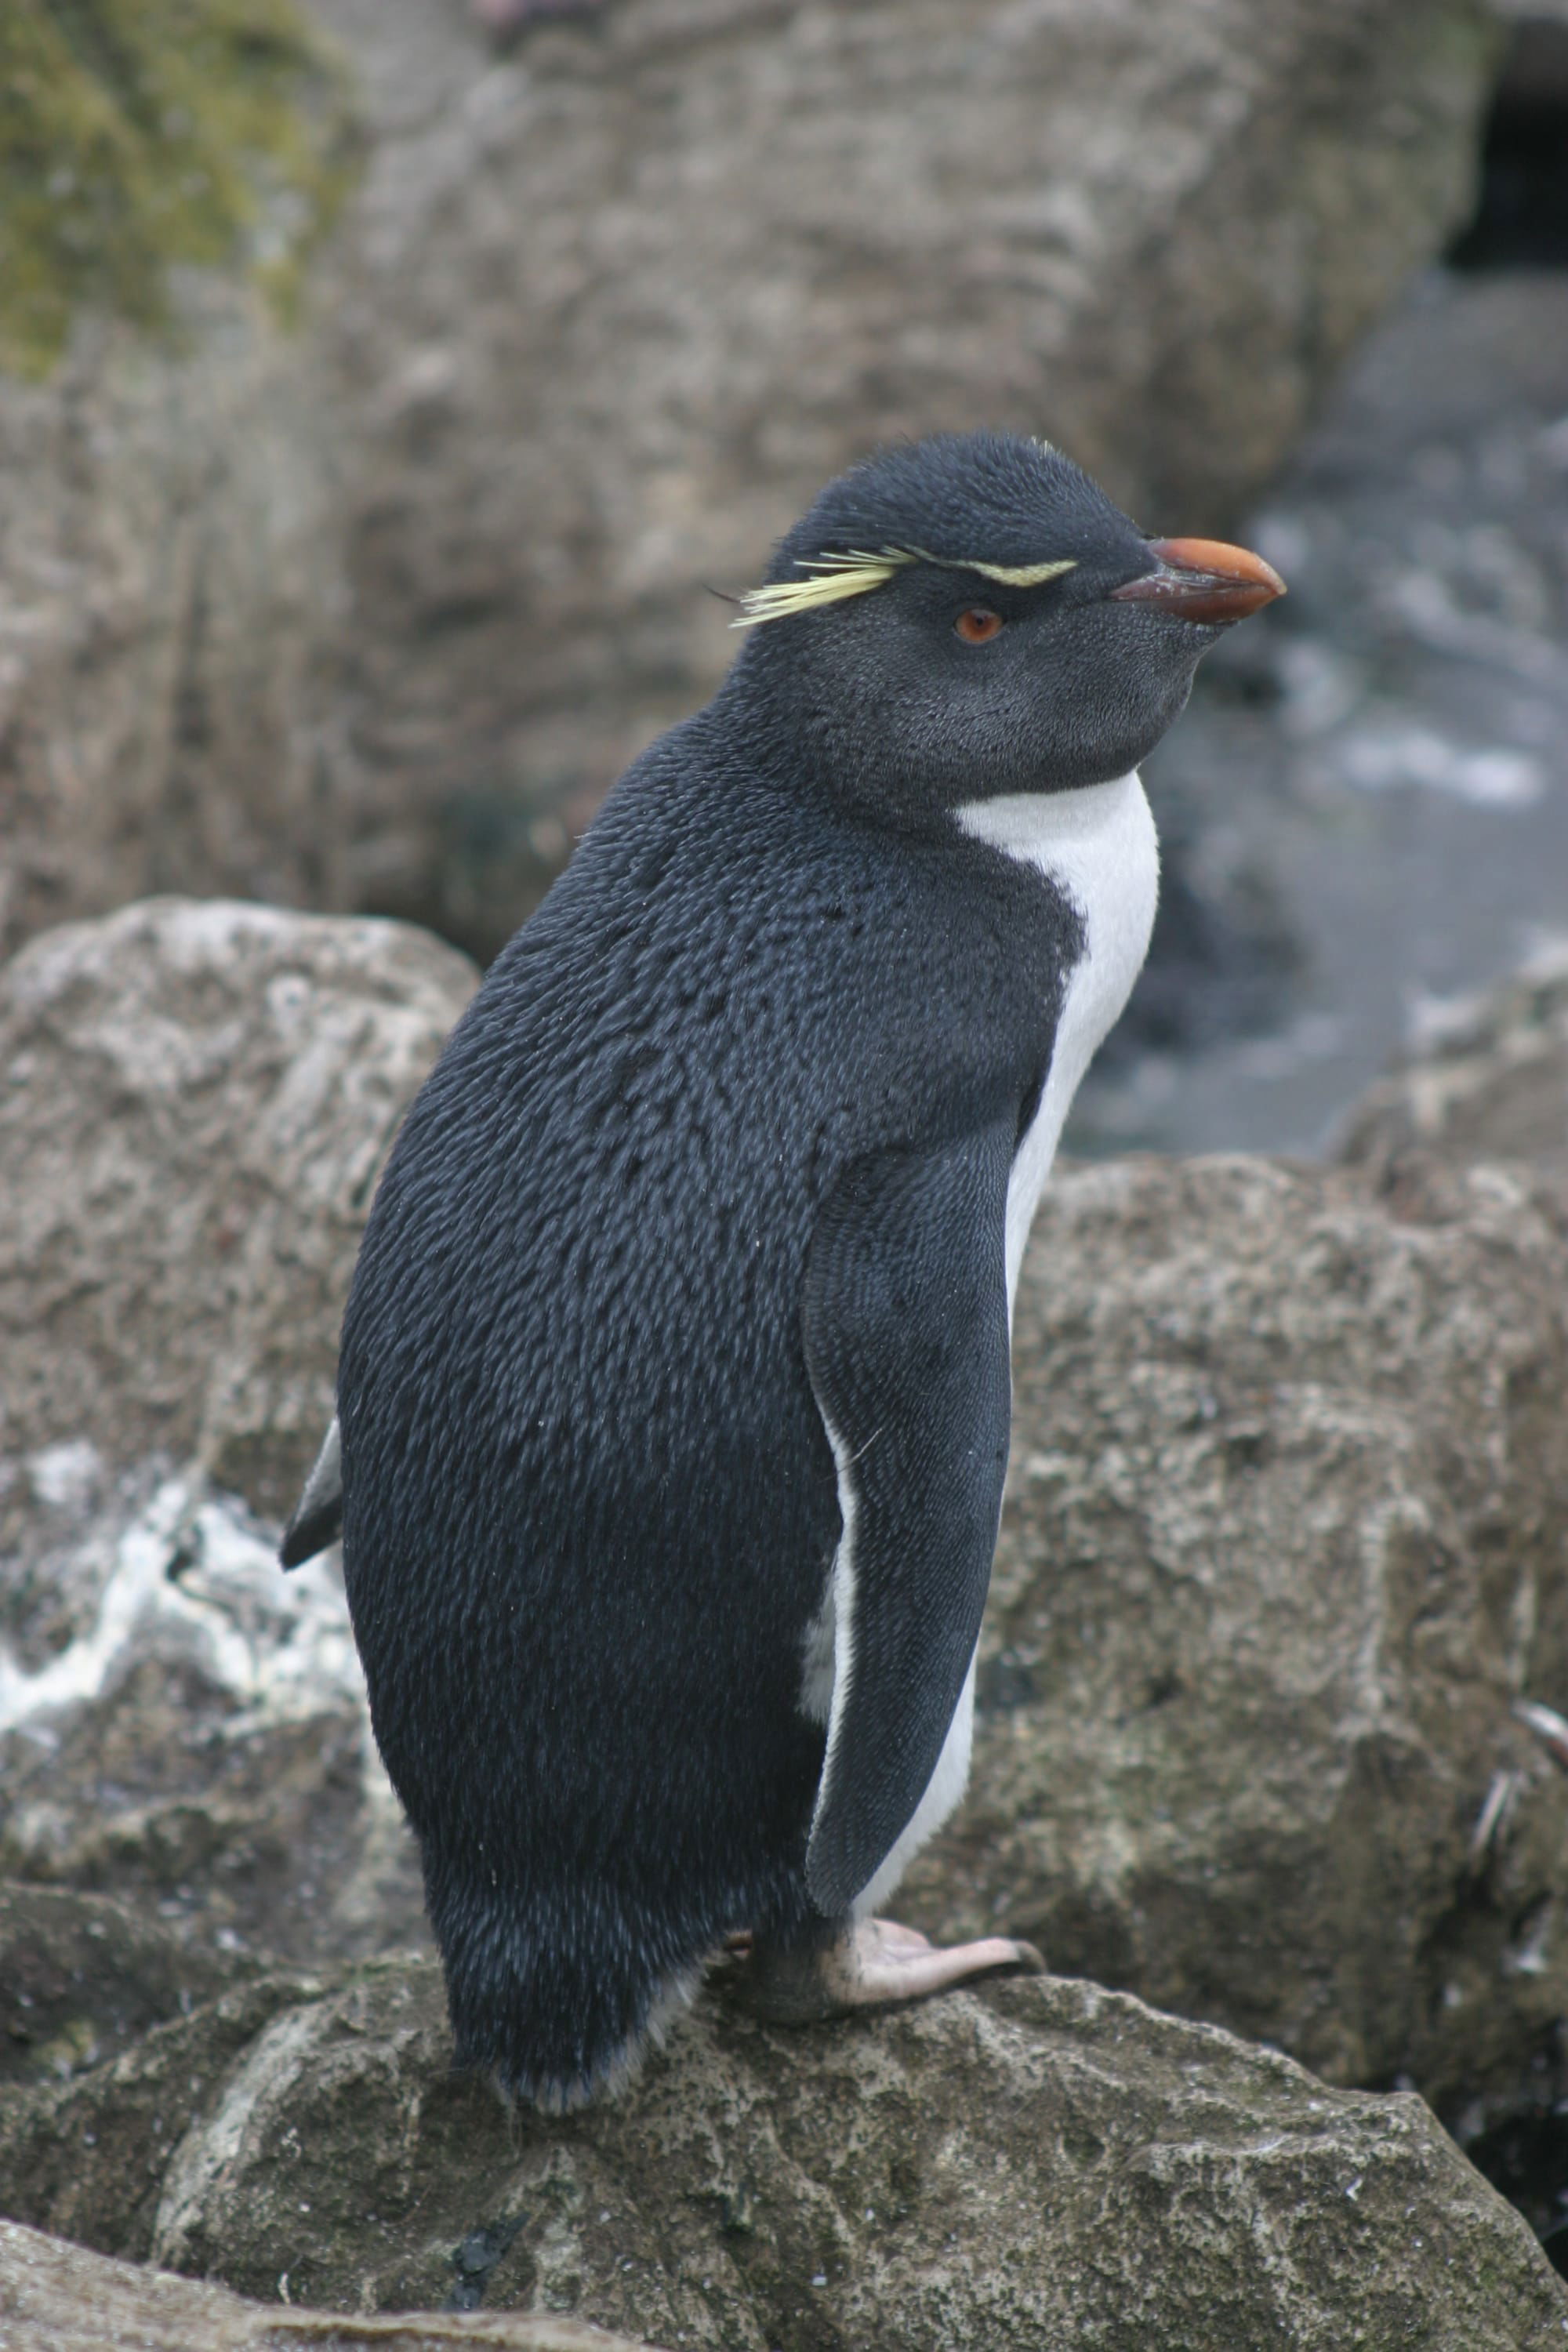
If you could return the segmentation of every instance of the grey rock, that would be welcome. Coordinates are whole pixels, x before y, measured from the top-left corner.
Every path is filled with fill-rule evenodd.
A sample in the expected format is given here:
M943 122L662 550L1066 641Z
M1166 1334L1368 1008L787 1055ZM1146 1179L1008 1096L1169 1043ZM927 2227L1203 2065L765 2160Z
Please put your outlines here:
M110 2259L13 2222L0 2221L0 2311L7 2352L285 2352L288 2347L332 2345L337 2352L372 2346L383 2352L437 2352L440 2347L467 2345L492 2352L638 2352L629 2341L569 2320L552 2318L343 2317L246 2302L221 2288Z
M1514 2089L1568 2005L1568 1776L1513 1710L1520 1700L1568 1704L1568 1250L1520 1171L1409 1166L1388 1199L1362 1173L1241 1160L1131 1160L1064 1173L1046 1196L1016 1302L1014 1454L978 1681L981 1711L968 1805L917 1864L899 1900L916 1923L950 1935L1008 1928L1038 1943L1049 1961L1282 2047L1341 2084L1411 2079L1447 2113L1466 2091Z
M151 2247L163 2172L189 2129L210 2115L229 2067L240 2061L273 2019L323 1993L327 1980L318 1974L258 1976L194 2009L189 2016L155 2025L121 2054L62 2082L28 2090L12 2088L0 2100L0 2209L6 2216L130 2259L143 2259Z
M563 2121L505 2113L484 2087L453 2075L437 1972L428 1967L372 1969L322 1998L279 2007L242 2051L199 2017L149 2036L144 2063L200 2077L195 2114L176 2147L158 2151L114 2117L148 2108L134 2054L94 2079L17 2101L0 2155L0 2194L13 2196L11 2166L92 2130L160 2180L153 2259L271 2298L286 2272L290 2295L346 2310L423 2309L446 2300L479 2231L507 2244L489 2273L488 2307L571 2313L667 2344L758 2352L781 2344L852 2345L860 2352L1201 2344L1205 2352L1339 2352L1349 2344L1516 2352L1561 2342L1568 2297L1522 2223L1465 2162L1417 2098L1334 2092L1280 2057L1089 1985L1035 1979L796 2035L759 2027L711 1989L618 2102ZM53 2227L62 2189L29 2198L28 2217Z
M280 1516L331 1416L338 1325L363 1221L396 1121L475 984L472 966L426 935L380 921L303 917L234 903L159 900L41 937L0 973L0 1872L34 1883L139 1897L195 1945L310 1956L425 1939L412 1843L374 1751L339 1577L329 1561L286 1580L276 1566L276 1533L214 1480Z
M1153 528L1220 530L1276 467L1355 337L1463 214L1498 26L1474 0L877 0L851 10L699 0L643 0L533 33L513 60L498 64L459 8L421 0L315 0L357 83L364 176L314 271L299 334L280 335L243 289L212 278L193 287L183 356L87 320L56 383L0 388L0 560L12 602L0 648L5 937L168 887L417 915L487 950L564 859L570 830L647 735L707 694L733 643L703 583L740 589L818 482L880 437L985 421L1050 432Z
M0 2084L67 2079L119 2054L152 2025L180 2016L249 1971L247 1962L192 1948L172 1931L125 1904L92 1895L0 1882Z
M43 936L0 971L0 1546L15 1555L81 1521L103 1476L159 1453L200 1467L275 1516L285 1510L331 1415L338 1325L368 1200L396 1124L478 979L468 961L424 934L384 922L328 920L236 903L159 899Z
M1447 1169L1405 1157L1397 1181L1255 1161L1125 1165L1065 1173L1047 1201L1019 1297L1014 1470L982 1660L980 1731L970 1804L912 1874L903 1901L922 1926L980 1934L1005 1918L1068 1968L1281 2045L1342 2084L1409 2077L1443 2107L1510 2095L1568 2002L1568 1780L1514 1707L1524 1699L1568 1709L1568 1444L1557 1403L1568 1384L1563 1224L1521 1171ZM137 1896L195 1946L309 1960L426 1943L416 1851L375 1755L333 1565L279 1576L268 1529L196 1478L108 1465L84 1440L62 1438L24 1458L10 1496L33 1566L0 1596L0 1869L28 1883ZM306 999L299 1024L325 1027L331 1053L299 1115L327 1173L268 1205L275 1242L256 1273L276 1399L300 1393L292 1350L321 1366L310 1400L324 1415L338 1302L394 1103L469 974L423 941L453 996L416 1013ZM139 1023L204 1076L137 1113L139 1202L224 1201L269 1098L231 1090L258 1013L242 969L211 977L208 1025ZM40 1191L70 1265L95 1243L86 1150L98 1102L92 1056L59 1057L65 1074L30 1087L61 1138ZM37 944L17 968L125 938L159 956L196 915L164 907ZM402 934L246 912L239 940L296 939L328 959L364 938L402 950ZM126 1003L170 1001L120 952L87 989L79 1035L95 1040L118 973ZM173 1338L211 1398L174 1284L202 1271L195 1250L186 1267L154 1253ZM99 1377L112 1432L123 1386L139 1412L130 1340ZM141 1299L143 1227L126 1216L113 1276ZM403 1039L394 1090L375 1076L383 1020ZM279 1455L317 1427L299 1413ZM318 1284L295 1312L300 1265ZM164 1342L153 1320L149 1387Z
M1424 1041L1386 1076L1367 1090L1345 1116L1338 1140L1341 1158L1388 1174L1413 1150L1458 1164L1518 1158L1568 1177L1568 946L1559 943L1510 982L1466 1003L1445 1008Z

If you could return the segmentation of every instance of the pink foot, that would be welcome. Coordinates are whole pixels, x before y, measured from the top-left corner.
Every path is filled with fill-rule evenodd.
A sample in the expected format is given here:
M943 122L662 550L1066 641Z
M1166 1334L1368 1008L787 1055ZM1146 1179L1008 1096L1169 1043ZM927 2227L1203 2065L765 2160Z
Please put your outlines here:
M871 2006L919 1998L973 1977L1006 1969L1036 1974L1045 1973L1045 1961L1036 1948L1016 1939L998 1937L948 1948L934 1947L921 1933L893 1922L874 1918L859 1923L846 1944L837 1947L829 1956L828 1981L845 2007Z
M1003 1970L1044 1973L1045 1962L1036 1948L1013 1938L994 1937L945 1948L932 1946L922 1934L896 1923L874 1918L861 1922L838 1942L813 1950L783 1953L756 1945L745 1965L747 1998L757 2013L774 2022L804 2022L847 2014L858 2009L916 2000L974 1977Z

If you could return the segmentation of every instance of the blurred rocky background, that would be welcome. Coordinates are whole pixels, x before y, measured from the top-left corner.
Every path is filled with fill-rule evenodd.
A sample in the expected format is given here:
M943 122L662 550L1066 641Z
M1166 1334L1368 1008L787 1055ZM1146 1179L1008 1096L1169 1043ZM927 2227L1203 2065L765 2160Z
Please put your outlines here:
M344 2342L578 2344L572 2314L666 2346L1269 2346L1559 2344L1568 2301L1568 11L1444 0L585 1L575 8L397 0L12 0L0 23L0 2336L44 2348L321 2340L304 2301L356 2313ZM479 2087L452 2083L411 1843L374 1751L334 1562L277 1573L276 1527L331 1411L337 1318L374 1178L401 1112L494 949L539 896L624 760L719 677L732 594L820 479L879 436L986 421L1048 432L1155 528L1246 535L1287 572L1292 593L1207 663L1191 713L1148 770L1169 857L1155 957L1081 1107L1019 1294L1014 1463L984 1654L973 1796L910 1884L908 1909L933 1931L1012 1919L1061 1974L799 2040L749 2026L718 1979L622 2107L509 2130Z
M894 0L782 7L768 0L616 0L492 54L457 0L238 0L213 14L254 30L164 91L165 47L184 44L183 8L22 0L19 21L140 17L149 29L124 72L159 114L133 148L148 187L140 277L79 310L60 357L59 256L16 207L6 340L26 376L0 392L0 560L7 597L0 674L0 938L172 888L415 918L487 958L565 859L571 838L631 752L712 688L731 652L726 606L818 484L878 438L983 421L1048 432L1152 528L1223 533L1287 458L1354 342L1472 210L1479 136L1501 36L1477 0ZM253 265L243 278L193 271L184 190L249 129L260 195L235 232ZM130 166L49 117L68 221L89 243ZM168 247L163 292L182 338L173 352L148 341L142 289ZM214 115L205 142L164 136L169 111ZM10 173L37 172L23 99Z

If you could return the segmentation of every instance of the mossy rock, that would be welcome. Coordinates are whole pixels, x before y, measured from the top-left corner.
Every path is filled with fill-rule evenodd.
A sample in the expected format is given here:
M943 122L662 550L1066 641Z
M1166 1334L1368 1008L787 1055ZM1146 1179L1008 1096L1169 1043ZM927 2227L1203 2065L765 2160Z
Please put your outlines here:
M0 15L0 369L36 379L59 360L79 309L104 308L151 330L166 331L175 320L171 275L180 265L237 268L257 280L275 308L287 316L297 298L302 265L331 220L353 172L344 72L288 0L7 0Z

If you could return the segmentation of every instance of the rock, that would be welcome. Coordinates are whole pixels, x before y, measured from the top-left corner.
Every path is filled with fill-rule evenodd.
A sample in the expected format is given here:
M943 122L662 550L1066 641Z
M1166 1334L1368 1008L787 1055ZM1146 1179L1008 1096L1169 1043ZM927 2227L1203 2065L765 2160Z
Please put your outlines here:
M1016 1403L1010 1483L979 1668L979 1719L969 1802L904 1883L901 1914L947 1936L1009 1929L1038 1942L1049 1961L1285 2048L1335 2083L1414 2082L1444 2111L1490 2084L1511 2093L1568 2005L1568 1778L1513 1710L1521 1699L1568 1706L1568 1249L1517 1171L1410 1169L1390 1202L1361 1173L1242 1160L1119 1162L1063 1173L1047 1194L1025 1265L1015 1325Z
M1330 2091L1287 2060L1084 1983L1021 1981L795 2035L761 2028L710 1990L620 2100L564 2120L507 2115L482 2086L453 2075L437 1971L374 1968L324 1998L279 2008L241 2053L229 2033L218 2060L205 2015L148 2036L145 2066L200 2082L195 2116L176 2148L155 2149L144 2121L150 2100L134 2054L81 2082L15 2100L0 2137L0 2196L25 2218L123 2242L68 2186L69 2159L49 2152L112 2138L121 2181L162 2174L152 2258L265 2298L288 2291L335 2309L429 2308L482 2253L488 2306L568 2312L675 2346L854 2345L858 2352L1087 2343L1113 2352L1188 2343L1216 2352L1394 2344L1516 2352L1561 2343L1568 2297L1521 2222L1462 2159L1418 2099Z
M371 920L328 921L247 905L162 899L41 938L0 972L0 1549L48 1542L51 1514L76 1510L78 1490L155 1454L189 1459L274 1516L289 1507L331 1416L338 1327L368 1199L399 1118L477 981L467 960L415 930Z
M6 2352L282 2352L292 2344L320 2346L327 2339L342 2352L362 2346L381 2347L383 2352L437 2352L437 2347L468 2344L496 2352L637 2352L628 2341L568 2320L550 2318L362 2317L328 2323L322 2314L247 2304L223 2289L114 2261L10 2222L0 2222L0 2318L5 2321Z
M139 2259L148 2252L155 2223L162 2179L171 2156L195 2121L207 2113L213 2089L276 2016L323 1994L330 1979L296 1971L256 1977L193 2009L190 2015L156 2025L121 2054L63 2081L30 2090L11 2089L0 2100L0 2211L115 2254Z
M276 1534L217 1480L278 1517L289 1507L331 1412L337 1330L363 1221L395 1125L475 983L472 966L429 938L382 921L302 917L243 905L162 900L40 938L0 973L0 1871L27 1881L140 1897L195 1946L312 1957L426 1940L416 1857L373 1744L338 1572L322 1561L287 1580L276 1566Z
M375 1752L336 1560L319 1559L286 1578L278 1567L275 1538L235 1503L181 1479L123 1475L103 1505L48 1555L37 1584L54 1605L25 1612L26 1590L0 1605L0 1626L21 1630L0 1652L0 1872L34 1884L110 1891L148 1908L188 1949L184 1982L199 1990L211 1956L261 1951L308 1960L427 1942L416 1845ZM49 2043L58 2053L65 2032L101 2043L102 2002L70 1996L84 1933L66 1909L67 1946L45 1950L68 2013ZM147 1990L123 1995L137 2016L162 2000L163 1960L131 1948L122 1956ZM23 1917L41 1933L51 1915L34 1901Z
M123 1905L98 1895L0 1883L0 2084L69 2078L120 2053L151 2025L180 2016L247 1970L246 1962L191 1949L181 1938Z
M1568 2001L1568 1783L1514 1706L1568 1707L1563 1236L1519 1172L1449 1171L1407 1160L1391 1192L1361 1171L1142 1162L1066 1174L1047 1200L1020 1297L1013 1481L985 1638L973 1798L909 1885L914 1916L942 1933L981 1933L1004 1916L1069 1968L1281 2045L1342 2084L1412 2078L1443 2110L1510 2095ZM456 958L384 926L161 905L37 942L0 982L10 1066L33 1053L0 1116L14 1233L3 1388L50 1443L12 1463L13 1570L0 1597L0 1870L27 1883L134 1897L195 1948L312 1961L426 1943L415 1848L374 1753L335 1569L279 1576L268 1530L196 1475L116 1465L67 1428L83 1393L102 1399L84 1424L107 1444L151 1442L150 1397L208 1460L298 1464L329 1410L332 1333L371 1181L399 1105L471 978ZM233 1260L207 1237L237 1194L250 1226ZM216 1308L219 1286L240 1303L237 1344Z
M537 31L499 65L460 6L426 0L318 0L309 15L348 57L363 142L363 179L312 270L299 332L284 334L247 289L210 273L188 288L184 352L153 350L129 328L84 320L57 381L0 392L0 556L13 604L0 648L5 939L167 887L419 915L488 952L565 857L570 830L647 735L710 691L733 645L704 583L742 588L817 484L878 437L981 421L1050 431L1153 528L1219 530L1275 468L1354 338L1464 213L1497 28L1477 0L871 0L854 10L640 0Z
M1366 1091L1342 1121L1338 1148L1342 1158L1387 1173L1413 1149L1456 1164L1515 1158L1536 1161L1568 1176L1568 946L1560 944L1500 988L1428 1018L1426 1037L1391 1074Z

